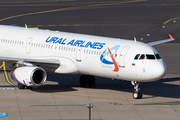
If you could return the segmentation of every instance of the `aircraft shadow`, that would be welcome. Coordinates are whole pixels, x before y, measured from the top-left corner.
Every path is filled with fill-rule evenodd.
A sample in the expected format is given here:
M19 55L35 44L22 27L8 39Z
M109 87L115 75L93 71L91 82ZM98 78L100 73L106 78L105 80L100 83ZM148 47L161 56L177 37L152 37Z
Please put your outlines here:
M156 97L161 97L176 98L180 98L180 77L175 77L173 78L164 78L158 81L142 83L140 86L141 91L144 95L148 95L151 97L143 97L143 99L146 99ZM80 75L67 75L55 74L51 73L49 74L48 75L48 81L52 81L57 83L59 83L54 85L50 84L45 84L45 85L33 88L32 91L37 92L61 92L76 91L78 90L72 87L77 87L82 88L79 83L79 79ZM96 79L96 81L95 86L92 87L88 86L84 88L97 89L106 89L118 91L128 92L132 93L134 92L134 88L131 84L130 82L126 81L117 80L113 80L106 78L99 77L95 77Z

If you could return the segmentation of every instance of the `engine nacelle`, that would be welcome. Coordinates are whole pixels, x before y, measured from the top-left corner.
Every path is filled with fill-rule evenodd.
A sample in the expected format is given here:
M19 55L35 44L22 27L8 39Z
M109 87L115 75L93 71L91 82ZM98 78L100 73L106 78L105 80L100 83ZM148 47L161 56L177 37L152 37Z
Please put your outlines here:
M28 86L40 86L44 84L46 80L47 76L46 71L39 67L23 66L25 67L20 67L15 69L12 73L12 75L11 73L13 79L17 82L23 85Z

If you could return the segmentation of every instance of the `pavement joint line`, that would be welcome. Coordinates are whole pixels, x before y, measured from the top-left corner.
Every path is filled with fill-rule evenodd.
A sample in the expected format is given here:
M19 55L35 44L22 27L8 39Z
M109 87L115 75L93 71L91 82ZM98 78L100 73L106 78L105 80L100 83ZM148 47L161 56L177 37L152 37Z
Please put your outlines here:
M93 104L94 106L99 107L107 107L111 106L116 107L131 107L133 106L135 108L163 108L161 109L166 108L170 108L170 107L172 108L176 108L176 107L171 106L173 105L151 105L153 106L145 105L135 105L135 106L130 104L128 105L106 105L108 104L104 105L98 104ZM73 107L73 106L76 107L82 107L87 105L85 104L72 104L68 103L70 104L66 103L62 103L60 104L49 104L35 105L25 105L11 106L5 106L8 107L70 107L68 106ZM180 106L178 107L177 108L180 108Z
M86 105L84 104L79 104L65 103L58 103L54 104L54 102L44 102L30 101L26 101L12 100L4 100L0 99L0 101L13 102L27 103L38 103L39 105L39 103L43 104L54 105Z
M36 113L35 112L37 113L50 112L74 112L72 113L79 112L86 112L89 110L86 108L88 110L79 111L75 110L71 110L59 111L20 111L23 113L28 113L26 112L30 113L28 112L32 113ZM138 112L164 112L164 111L168 112L172 112L173 111L173 112L180 111L180 110L136 110ZM100 112L136 112L133 110L97 110ZM18 112L19 114L19 111L1 111L4 112L10 113L14 113ZM91 113L92 112L97 112L97 111L92 109Z
M92 98L103 99L114 100L127 101L141 102L148 103L158 103L156 102L142 101L140 100L134 100L120 99L109 98L99 97L85 96L79 95L75 95L65 94L57 93L53 93L51 94L61 95L68 96L81 97L87 97Z
M115 100L126 101L140 102L147 103L146 107L147 106L152 105L180 105L180 103L170 103L166 102L168 103L164 102L166 103L158 102L153 102L147 101L133 100L119 99L110 98L96 97L89 96L75 95L64 94L56 93L51 93L53 94L62 95L69 96L82 97L96 98L101 99ZM139 104L130 104L136 106L142 106ZM112 105L114 106L118 106L118 105ZM122 105L119 105L119 107L120 106Z

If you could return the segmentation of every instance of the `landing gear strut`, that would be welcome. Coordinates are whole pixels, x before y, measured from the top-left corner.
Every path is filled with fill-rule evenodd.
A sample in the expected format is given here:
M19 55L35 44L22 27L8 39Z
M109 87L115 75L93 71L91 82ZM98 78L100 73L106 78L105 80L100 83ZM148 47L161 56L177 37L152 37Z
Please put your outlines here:
M20 89L25 89L26 86L23 85L19 83L18 82L17 87Z
M133 98L136 99L141 99L143 95L142 94L140 91L139 84L140 86L140 82L134 81L131 82L134 87L135 91L133 94Z
M94 86L95 82L95 77L90 75L81 75L79 81L81 86L85 87L86 85L87 87L87 83L89 86Z
M27 88L28 89L32 89L34 87L30 86L26 86L19 83L18 82L17 86L19 89L23 89Z

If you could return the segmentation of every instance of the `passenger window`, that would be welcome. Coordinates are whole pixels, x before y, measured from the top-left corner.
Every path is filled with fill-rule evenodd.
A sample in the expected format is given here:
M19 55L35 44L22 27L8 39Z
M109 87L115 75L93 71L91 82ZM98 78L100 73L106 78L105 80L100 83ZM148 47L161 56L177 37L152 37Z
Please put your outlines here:
M153 55L146 54L146 58L149 59L155 59L155 56Z
M90 53L93 54L93 51Z
M142 54L139 59L140 60L145 59L145 55L143 54Z
M159 54L155 54L155 55L157 59L161 59L160 55Z
M139 58L140 54L137 54L134 59L135 60L137 60Z

